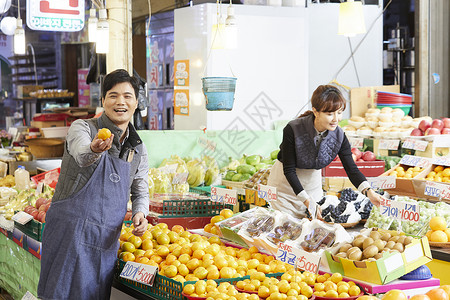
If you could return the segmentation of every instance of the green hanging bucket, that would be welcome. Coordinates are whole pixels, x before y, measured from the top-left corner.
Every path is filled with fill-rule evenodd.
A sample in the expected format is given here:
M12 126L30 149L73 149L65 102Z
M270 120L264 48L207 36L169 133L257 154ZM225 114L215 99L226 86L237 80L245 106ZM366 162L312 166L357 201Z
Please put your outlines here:
M206 109L210 111L229 111L233 109L235 90L237 78L233 77L202 77L203 92L206 98Z

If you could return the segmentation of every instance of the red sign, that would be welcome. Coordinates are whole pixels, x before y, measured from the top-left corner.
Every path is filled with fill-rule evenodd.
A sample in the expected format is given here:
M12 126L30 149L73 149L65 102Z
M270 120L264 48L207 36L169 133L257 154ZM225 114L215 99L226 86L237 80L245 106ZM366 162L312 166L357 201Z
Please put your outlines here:
M78 106L81 107L90 106L90 88L89 84L86 83L86 79L89 71L89 69L78 69L77 75L78 87Z

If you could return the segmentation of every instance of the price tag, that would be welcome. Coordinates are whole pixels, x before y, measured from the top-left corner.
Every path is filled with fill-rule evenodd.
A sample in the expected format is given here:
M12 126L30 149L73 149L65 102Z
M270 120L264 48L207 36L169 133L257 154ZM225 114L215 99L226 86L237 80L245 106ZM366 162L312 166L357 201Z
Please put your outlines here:
M445 195L443 196L447 197L449 196L448 193L448 188L450 188L446 185L435 182L429 181L427 181L425 187L424 194L432 197L441 198L443 197L442 193L444 190ZM444 198L446 199L450 199L450 198Z
M253 204L255 203L255 199L257 196L257 191L252 189L245 189L245 197L246 203Z
M38 298L36 298L33 294L28 291L27 291L23 297L22 296L21 300L38 300Z
M389 140L381 139L379 142L379 149L392 150L398 150L399 145L400 141L401 140Z
M172 184L183 184L187 182L188 175L189 173L187 172L183 172L185 173L176 173L174 177L173 176Z
M229 204L236 205L237 203L237 191L235 190L217 187L212 186L211 189L211 201L216 202L220 202L225 204Z
M423 158L417 163L416 167L417 165L417 167L426 168L431 165L431 161L427 158Z
M418 222L420 218L420 209L418 204L414 203L404 202L400 201L388 200L380 208L381 215L387 216L388 217L392 217L404 221L409 221Z
M179 164L170 164L172 165L168 165L157 168L162 171L161 172L168 174L176 173L176 172L178 165Z
M273 187L265 185L258 184L258 197L268 202L277 200L277 191L275 187Z
M394 189L396 186L396 177L392 176L381 176L377 177L367 178L368 182L371 184L372 188L377 189Z
M298 248L288 245L284 243L279 243L277 251L276 258L278 260L289 264L300 269L314 273L317 273L320 265L320 256L310 253Z
M428 146L428 142L426 141L410 139L407 139L403 142L402 147L403 148L404 148L416 150L421 151L425 151L427 146Z
M357 148L362 149L364 144L364 138L348 138L349 141L352 148Z
M445 185L441 191L441 199L443 199L450 200L450 185Z
M12 218L13 220L22 225L24 225L33 219L33 216L29 215L31 214L26 213L23 211L18 211Z
M437 165L450 166L450 158L448 157L439 157L441 158L436 158L433 162L433 164Z
M400 164L402 164L410 166L415 166L423 159L420 157L410 155L406 155L400 160Z
M412 139L406 139L403 141L402 148L410 149L414 149L414 147L415 141Z
M127 261L120 275L120 277L128 279L150 286L152 286L155 278L158 271L158 267Z

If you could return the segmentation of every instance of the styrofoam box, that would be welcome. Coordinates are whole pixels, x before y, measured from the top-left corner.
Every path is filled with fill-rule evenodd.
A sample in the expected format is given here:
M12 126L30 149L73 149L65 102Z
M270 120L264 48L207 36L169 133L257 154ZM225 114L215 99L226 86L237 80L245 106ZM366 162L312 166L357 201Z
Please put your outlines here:
M53 127L41 128L42 131L46 139L47 138L65 138L67 134L69 127L67 126L65 127Z

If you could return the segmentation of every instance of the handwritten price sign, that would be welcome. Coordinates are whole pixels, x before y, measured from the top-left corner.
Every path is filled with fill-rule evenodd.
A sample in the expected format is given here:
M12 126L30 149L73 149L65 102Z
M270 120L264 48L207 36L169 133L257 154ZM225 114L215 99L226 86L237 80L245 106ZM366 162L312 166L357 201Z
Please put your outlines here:
M427 181L425 187L424 194L429 196L438 198L442 199L446 199L450 200L450 186L445 184L436 183L436 182Z
M276 201L277 199L277 191L275 187L268 186L259 184L258 187L258 197L268 202L271 201Z
M392 176L382 176L378 177L374 177L370 178L367 179L371 185L373 189L394 189L396 186L396 177Z
M351 147L362 149L364 144L364 138L348 138L349 141L351 145Z
M313 273L317 273L320 265L320 261L321 257L312 253L307 252L303 250L283 243L279 243L276 258L276 259L281 261L286 262L300 269Z
M216 202L220 202L226 204L236 205L237 203L237 191L235 190L223 188L216 187L212 186L211 189L211 201Z
M402 164L410 166L415 166L423 159L420 157L410 155L406 155L400 160L400 164Z
M416 150L421 151L425 151L427 146L428 146L428 142L427 141L415 140L411 139L407 139L403 142L402 147L404 148Z
M401 140L387 140L381 139L379 143L379 149L394 150L398 150L399 145L400 141Z
M433 164L437 165L450 166L450 158L448 157L443 157L439 158L436 158L433 162Z
M147 265L142 264L128 261L121 272L120 277L128 279L147 285L152 286L156 275L158 271L158 267Z
M380 206L381 215L384 215L388 217L392 217L404 221L411 221L418 222L420 218L420 213L419 209L420 209L418 205L414 203L403 202L401 201L388 200L383 203L381 207Z

